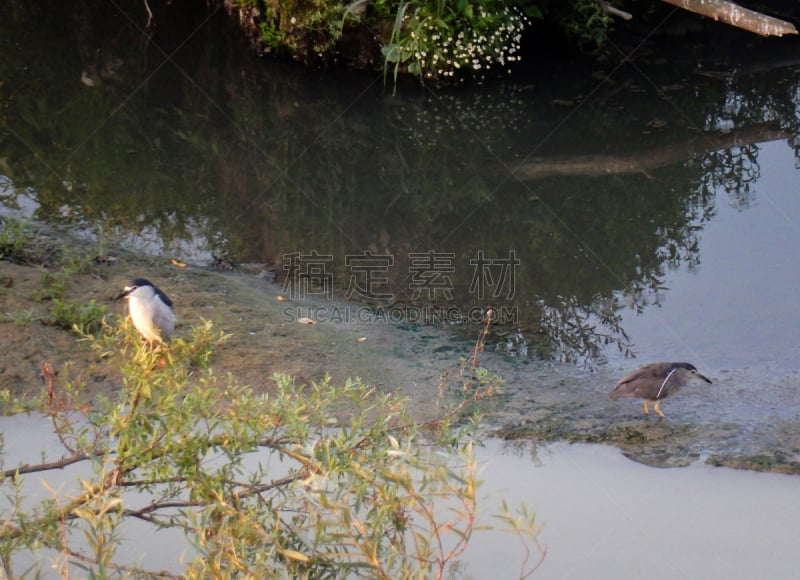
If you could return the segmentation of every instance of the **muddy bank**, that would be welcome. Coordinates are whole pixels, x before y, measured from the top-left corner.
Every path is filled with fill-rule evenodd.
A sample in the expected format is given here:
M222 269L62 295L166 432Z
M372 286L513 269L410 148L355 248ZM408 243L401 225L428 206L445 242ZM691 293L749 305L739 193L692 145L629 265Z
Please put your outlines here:
M640 400L611 401L608 396L618 378L640 363L632 359L626 368L602 367L589 372L578 369L540 370L516 368L506 372L508 404L488 418L495 426L495 435L506 440L528 440L538 442L566 441L573 443L600 443L616 446L631 460L654 467L686 466L699 461L733 468L784 473L800 474L800 425L794 407L781 405L784 391L793 389L797 382L795 374L777 375L756 382L747 370L733 371L711 370L714 385L689 385L661 406L666 416L663 420L652 414L644 415Z
M626 418L611 415L586 417L564 417L563 409L540 413L539 419L528 419L518 424L503 426L494 433L504 440L527 440L543 442L564 441L575 443L602 443L616 446L631 460L654 467L682 467L703 460L712 465L740 469L800 475L800 463L798 459L798 438L796 432L772 449L744 449L735 444L726 446L725 442L732 442L741 436L741 426L734 423L722 423L712 427L695 425L685 422L646 418L642 419Z
M97 244L39 228L24 259L0 261L0 326L3 347L0 351L0 389L8 389L13 396L36 393L43 386L39 368L43 361L87 384L87 396L121 388L121 377L111 363L96 356L71 330L50 323L52 302L43 291L66 261L84 260L89 266L64 278L63 300L79 304L95 303L108 309L111 325L124 315L124 304L110 301L132 277L147 277L168 293L174 302L179 320L177 336L187 336L193 326L207 319L230 337L217 348L212 364L218 377L231 373L258 391L271 389L273 373L289 373L299 382L317 381L328 374L337 382L356 375L380 389L408 396L410 410L422 419L431 416L456 397L461 361L471 355L479 329L467 328L457 336L448 328L399 324L389 320L354 315L358 307L342 302L296 302L282 297L282 289L268 268L252 265L222 272L209 265L182 264L167 257L147 257L117 249L99 254ZM797 374L771 377L771 383L758 382L745 370L701 369L715 380L713 388L689 387L663 405L667 419L644 416L638 401L609 401L607 394L624 369L610 365L589 370L570 365L512 357L502 348L503 338L490 335L479 364L503 377L505 385L498 395L477 403L489 431L506 440L558 441L612 444L632 460L652 466L684 466L699 461L736 468L800 474L800 422L795 408L779 405L797 385ZM319 321L311 326L297 322L304 315Z
M0 262L0 310L3 347L0 351L0 389L8 389L12 395L32 394L42 387L40 366L43 361L52 364L57 372L69 370L70 375L87 383L87 396L120 388L122 379L116 369L95 355L74 332L52 321L53 298L48 295L53 278L76 261L89 263L85 270L64 276L58 299L67 304L94 304L108 309L108 322L115 325L125 313L125 303L111 300L133 277L147 277L165 291L173 301L178 319L176 336L188 336L193 326L207 320L229 336L216 350L212 364L218 377L232 372L240 382L260 391L270 389L274 373L288 373L299 382L317 381L329 374L335 382L358 375L381 389L396 390L401 385L433 384L434 392L440 371L434 365L398 359L392 352L388 335L393 329L387 325L325 324L303 325L297 319L315 309L313 304L284 299L270 269L252 265L232 271L217 271L211 266L185 264L169 258L155 258L133 254L118 248L99 256L96 245L37 227L25 250Z

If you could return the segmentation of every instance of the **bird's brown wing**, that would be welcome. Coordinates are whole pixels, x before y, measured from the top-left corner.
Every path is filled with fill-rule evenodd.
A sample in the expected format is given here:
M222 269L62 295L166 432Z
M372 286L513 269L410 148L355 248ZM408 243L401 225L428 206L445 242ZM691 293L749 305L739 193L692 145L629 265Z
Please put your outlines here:
M647 396L646 389L643 389L644 384L632 384L641 379L652 376L655 364L651 364L635 369L620 379L615 388L609 395L613 400L620 397L629 398L643 398Z
M648 374L647 371L651 365L647 365L636 369L626 375L619 380L617 384L617 388L623 385L634 381Z

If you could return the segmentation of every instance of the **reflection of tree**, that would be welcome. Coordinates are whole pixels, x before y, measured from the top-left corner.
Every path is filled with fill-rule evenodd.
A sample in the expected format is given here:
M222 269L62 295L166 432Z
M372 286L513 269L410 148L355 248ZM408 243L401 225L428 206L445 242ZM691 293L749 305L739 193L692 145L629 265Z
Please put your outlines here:
M766 124L723 133L716 132L676 143L671 143L648 149L641 149L634 153L620 153L601 155L587 155L578 157L547 159L532 159L516 168L515 175L522 179L531 180L554 175L579 175L600 176L612 174L639 173L645 174L659 168L681 162L687 162L696 156L705 154L712 155L720 151L741 147L754 147L754 143L787 138L789 134L773 124Z
M756 144L748 144L740 147L720 150L708 153L702 158L702 166L704 170L701 175L701 182L700 186L704 192L723 191L728 194L734 207L738 209L747 209L751 204L751 186L757 182L761 174L758 162L758 150Z
M621 316L619 312L624 307L616 297L606 300L597 300L590 304L580 304L574 296L558 298L554 305L541 305L541 330L547 338L546 345L549 351L538 355L563 362L593 364L603 360L603 349L611 345L627 356L632 356L630 340L621 325Z
M705 105L703 125L704 130L714 131L723 128L733 133L744 127L754 127L763 124L779 125L781 136L775 138L786 139L796 158L800 159L800 152L794 136L800 134L800 77L796 74L797 57L787 60L778 59L773 56L759 62L758 56L754 57L748 66L737 69L730 73L705 72L717 82L708 84L708 89L714 98L709 102L717 104L712 107ZM758 159L759 149L752 140L745 140L733 146L706 153L701 159L702 170L697 188L705 192L723 191L728 195L733 206L744 210L752 204L754 192L752 185L761 177Z
M174 173L189 175L194 168L181 166L181 144L178 131L172 134L165 130L170 122L169 107L160 101L158 108L150 105L151 87L164 80L164 72L170 69L163 54L159 60L149 62L147 51L151 37L114 11L114 7L78 0L45 8L14 3L13 18L2 18L3 37L18 39L8 44L17 50L0 53L4 70L14 71L5 81L7 114L3 120L10 133L5 140L5 165L18 189L33 186L39 206L35 217L44 221L89 226L100 223L106 228L119 227L130 233L156 229L163 238L189 238L196 233L186 224L199 222L190 216L207 205L181 193ZM30 71L18 66L33 57L38 65ZM170 170L165 172L165 158L169 156ZM65 22L72 37L64 38ZM55 45L56 40L66 40L66 46ZM140 12L142 3L130 3Z

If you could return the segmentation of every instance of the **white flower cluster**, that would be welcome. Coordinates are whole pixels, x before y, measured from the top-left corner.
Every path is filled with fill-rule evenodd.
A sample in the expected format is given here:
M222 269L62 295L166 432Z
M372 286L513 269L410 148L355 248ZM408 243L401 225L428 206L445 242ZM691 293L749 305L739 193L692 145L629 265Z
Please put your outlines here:
M409 34L407 44L403 47L417 64L418 72L428 78L455 78L460 72L467 71L481 77L489 70L496 67L504 67L522 58L516 55L520 48L522 33L529 20L515 8L503 6L499 12L489 14L479 3L475 8L475 17L471 22L464 21L465 25L453 38L441 24L441 20L433 18L426 18L418 13L410 17L409 25L419 24ZM470 28L470 23L480 23L480 25Z

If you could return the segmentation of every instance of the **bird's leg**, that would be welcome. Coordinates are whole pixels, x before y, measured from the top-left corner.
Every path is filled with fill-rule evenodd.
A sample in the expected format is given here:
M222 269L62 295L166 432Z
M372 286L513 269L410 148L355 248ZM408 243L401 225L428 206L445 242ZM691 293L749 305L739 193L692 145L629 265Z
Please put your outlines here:
M646 400L644 400L644 412L649 415L649 410L648 401Z
M656 402L653 408L656 412L661 418L664 418L664 414L661 411L659 407L659 402Z

